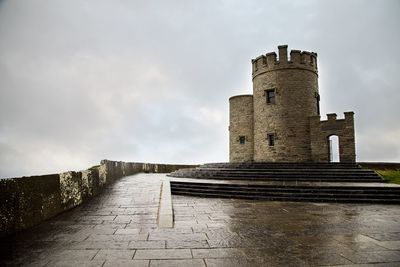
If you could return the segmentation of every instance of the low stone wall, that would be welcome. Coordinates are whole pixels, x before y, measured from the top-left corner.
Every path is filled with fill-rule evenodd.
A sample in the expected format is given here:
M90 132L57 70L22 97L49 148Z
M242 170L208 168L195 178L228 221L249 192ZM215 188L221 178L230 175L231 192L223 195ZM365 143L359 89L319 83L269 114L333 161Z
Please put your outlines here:
M159 164L145 163L131 163L116 161L102 160L100 165L83 171L72 171L56 174L7 179L0 179L0 237L7 235L12 233L35 225L60 213L76 206L82 203L86 200L100 193L103 188L117 179L126 176L142 172L151 173L168 173L183 168L190 168L196 166L190 165Z
M365 168L375 170L400 170L400 163L388 162L356 162L363 168Z

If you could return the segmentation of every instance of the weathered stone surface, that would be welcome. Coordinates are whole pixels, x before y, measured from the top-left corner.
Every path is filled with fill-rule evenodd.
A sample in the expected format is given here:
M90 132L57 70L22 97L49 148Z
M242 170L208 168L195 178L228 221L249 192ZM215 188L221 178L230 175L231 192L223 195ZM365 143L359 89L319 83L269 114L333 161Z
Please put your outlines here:
M235 248L214 248L210 249L193 249L192 252L193 254L193 258L241 258L245 256L243 252L239 249Z
M192 257L190 249L156 249L158 250L152 249L148 249L150 250L137 250L135 254L134 259L187 259Z
M328 114L328 120L324 121L320 121L320 116L316 116L310 117L310 128L311 144L312 158L314 162L329 162L329 136L336 135L339 139L339 154L340 162L356 162L355 145L354 122L354 112L344 112L344 119L337 119L335 114Z
M6 234L7 233L15 230L15 226L17 218L17 210L18 208L17 201L19 197L18 194L17 183L15 179L2 179L0 182L0 233Z
M63 173L59 174L60 180L60 184L61 202L64 206L66 210L70 208L78 205L82 203L82 172L77 172L72 171Z
M194 267L206 267L206 266L203 260L197 259L184 259L182 260L151 260L151 262L150 267L189 267L187 266Z
M82 171L82 196L83 200L87 199L93 196L98 194L100 190L99 179L99 169L95 167L96 168L91 168L87 170Z
M208 198L173 196L174 213L179 217L179 224L175 223L173 228L157 228L157 204L159 199L161 182L164 176L157 174L140 174L132 176L124 177L104 188L103 194L55 217L34 228L12 236L0 238L0 266L157 266L346 266L400 266L400 232L398 223L400 219L400 208L395 205L337 204L323 204ZM127 228L128 223L114 223L119 216L124 217L128 213L136 217L135 228ZM205 247L207 243L212 247Z
M129 244L129 248L136 249L162 249L166 247L165 244L166 241L164 240L150 241L152 240L147 241L135 240L136 241L131 241Z
M158 210L158 226L161 228L172 228L173 226L173 209L172 205L171 194L170 183L168 179L167 179L162 182L161 191L161 193Z
M36 176L8 179L0 179L0 237L37 224L60 213L61 212L81 204L88 199L99 194L103 189L116 180L125 175L130 175L141 172L168 172L187 167L194 167L191 165L154 164L117 162L106 160L102 160L100 166L95 166L87 170L76 172L72 171L59 174ZM126 227L128 223L133 223L141 218L129 216L114 216L110 216L112 223L121 224L115 228L122 228ZM108 224L107 217L96 217L92 216L83 217L86 224L95 224L99 221ZM124 204L129 205L132 203L132 195L123 203L118 200L122 208ZM96 214L99 215L112 215L112 211L106 212L106 214ZM129 214L129 210L124 213Z
M207 241L208 240L168 240L166 243L166 248L208 248L210 247Z
M314 94L318 94L318 77L316 69L314 71L310 71L307 64L297 63L288 63L279 61L279 64L272 63L263 69L253 73L254 115L254 161L311 161L311 156L309 125L308 116L317 115L317 101ZM275 90L275 103L270 104L266 103L266 90ZM275 145L270 147L267 139L269 133L275 135Z
M13 232L19 229L27 228L55 215L61 211L60 196L60 187L58 174L49 175L26 177L10 179L4 179L0 180L0 236Z
M148 260L126 260L116 259L112 259L110 260L106 260L103 266L104 267L127 267L125 266L134 267L148 267L150 261Z
M354 120L352 112L345 112L345 120L336 120L336 114L328 114L328 121L320 121L319 112L319 103L317 54L304 51L292 50L288 60L287 45L278 46L279 52L279 59L275 52L269 53L252 60L253 95L243 95L230 97L230 162L245 162L249 161L264 162L329 162L328 138L332 135L339 135L339 146L340 162L355 162ZM272 101L267 100L268 92L272 92L274 96ZM274 145L270 144L269 139L271 135L274 140Z
M101 250L95 255L94 259L97 260L117 260L115 259L124 260L132 260L135 250L110 250L106 249L108 250Z
M253 95L240 95L229 98L230 110L230 123L229 127L230 141L230 162L244 162L253 160L254 150L254 139L253 124L254 126L253 117ZM241 144L240 137L244 138Z

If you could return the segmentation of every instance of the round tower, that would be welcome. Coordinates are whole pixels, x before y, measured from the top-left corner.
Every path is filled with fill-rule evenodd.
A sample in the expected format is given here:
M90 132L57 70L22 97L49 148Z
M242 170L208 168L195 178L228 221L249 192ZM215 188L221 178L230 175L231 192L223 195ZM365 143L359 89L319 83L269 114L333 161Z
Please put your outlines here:
M254 153L253 160L259 162L271 161L292 162L303 162L312 161L310 140L309 117L319 115L319 98L318 87L317 54L305 51L292 50L288 60L287 45L278 46L279 54L278 60L275 52L268 53L252 60L253 97L254 119L254 125L252 129L254 133Z
M248 162L253 161L254 138L253 137L253 95L237 95L239 96L234 96L229 99L230 107L230 123L229 127L230 141L230 162Z

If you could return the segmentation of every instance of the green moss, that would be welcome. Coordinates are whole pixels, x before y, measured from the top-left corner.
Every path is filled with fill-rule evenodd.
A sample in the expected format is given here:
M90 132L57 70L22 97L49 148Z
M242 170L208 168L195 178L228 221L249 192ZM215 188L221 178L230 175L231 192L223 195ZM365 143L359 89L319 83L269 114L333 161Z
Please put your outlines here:
M396 169L397 170L390 170L384 169L386 170L376 170L376 172L380 174L383 178L386 181L392 183L400 184L400 170Z

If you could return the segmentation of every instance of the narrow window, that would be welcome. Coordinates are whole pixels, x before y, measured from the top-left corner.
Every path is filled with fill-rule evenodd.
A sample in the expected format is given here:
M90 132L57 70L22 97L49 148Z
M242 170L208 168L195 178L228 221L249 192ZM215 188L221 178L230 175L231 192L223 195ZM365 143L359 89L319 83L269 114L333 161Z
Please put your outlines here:
M266 96L266 100L267 104L275 104L275 89L270 89L265 91Z
M267 137L268 142L269 146L274 146L275 142L275 135L273 134L268 134Z
M239 136L239 143L241 144L245 144L245 136Z
M320 95L317 93L315 93L316 103L317 114L320 115Z

